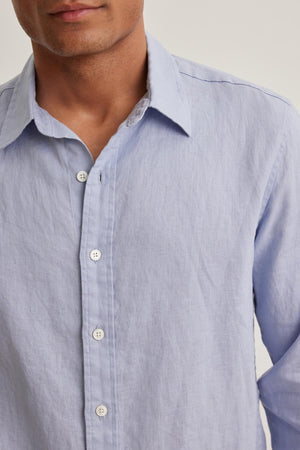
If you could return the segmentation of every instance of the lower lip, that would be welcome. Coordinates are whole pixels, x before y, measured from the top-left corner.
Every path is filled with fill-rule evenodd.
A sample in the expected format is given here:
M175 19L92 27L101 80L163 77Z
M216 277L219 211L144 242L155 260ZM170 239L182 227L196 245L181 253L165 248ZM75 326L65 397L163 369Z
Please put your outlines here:
M99 7L97 8L92 8L76 10L60 12L58 13L52 14L53 16L61 19L66 22L74 22L80 20L85 17L94 13L103 7Z

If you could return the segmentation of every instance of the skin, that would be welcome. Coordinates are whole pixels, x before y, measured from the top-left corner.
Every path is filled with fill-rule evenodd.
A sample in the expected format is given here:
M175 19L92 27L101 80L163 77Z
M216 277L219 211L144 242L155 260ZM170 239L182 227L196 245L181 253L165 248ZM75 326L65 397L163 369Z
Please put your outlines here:
M84 142L95 160L109 139L116 131L120 123L124 121L139 99L145 94L148 65L146 40L143 18L143 0L11 0L18 20L25 33L30 37L34 56L36 77L36 100L40 106L75 132ZM92 6L104 6L77 22L69 23L54 17L48 12L63 4L73 5L77 2Z

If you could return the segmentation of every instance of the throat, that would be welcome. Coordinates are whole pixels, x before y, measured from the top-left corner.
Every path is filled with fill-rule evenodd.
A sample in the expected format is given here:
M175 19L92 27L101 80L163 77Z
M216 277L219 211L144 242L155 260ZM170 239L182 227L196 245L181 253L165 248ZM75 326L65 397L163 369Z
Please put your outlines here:
M119 125L111 125L110 126L92 127L86 126L74 129L70 127L78 136L85 144L90 152L92 157L95 162L98 157L103 149L107 144L112 136L116 133Z

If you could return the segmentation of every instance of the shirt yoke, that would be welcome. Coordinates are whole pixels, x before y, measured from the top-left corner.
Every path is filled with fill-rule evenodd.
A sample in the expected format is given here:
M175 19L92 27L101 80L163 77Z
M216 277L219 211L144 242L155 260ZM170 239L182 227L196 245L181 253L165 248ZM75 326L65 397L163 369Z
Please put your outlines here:
M173 54L172 55L178 67L179 72L184 76L193 78L205 83L227 84L232 86L241 87L246 87L258 91L264 95L278 99L287 104L291 105L291 100L288 98L276 92L261 85L246 80L235 75L207 65Z

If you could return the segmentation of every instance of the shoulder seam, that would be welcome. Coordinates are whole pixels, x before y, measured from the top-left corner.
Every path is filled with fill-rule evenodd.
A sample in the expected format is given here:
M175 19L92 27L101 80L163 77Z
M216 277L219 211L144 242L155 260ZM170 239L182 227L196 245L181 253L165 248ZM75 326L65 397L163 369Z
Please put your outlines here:
M291 103L285 100L281 97L267 92L260 88L250 84L238 82L234 82L227 80L212 80L204 79L179 70L179 73L181 73L188 76L200 80L198 81L203 81L213 83L227 83L233 85L237 85L251 87L249 88L255 89L265 94L278 99L287 104L288 106Z

